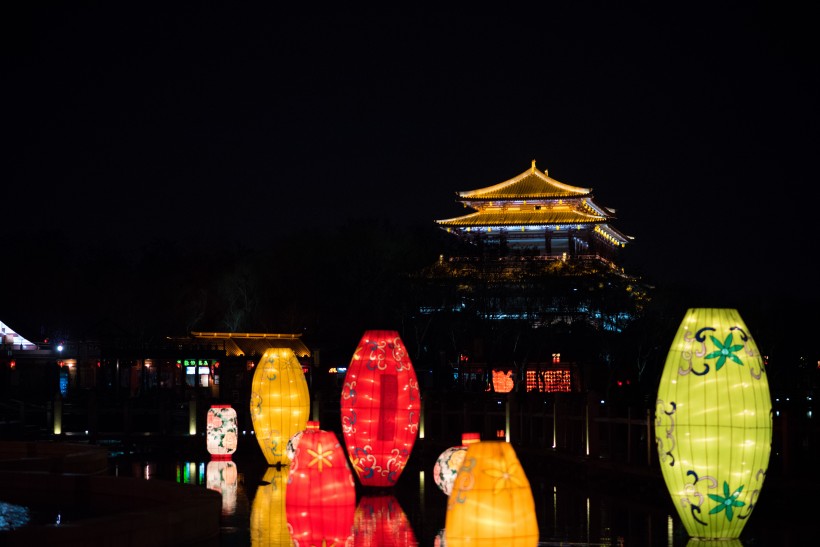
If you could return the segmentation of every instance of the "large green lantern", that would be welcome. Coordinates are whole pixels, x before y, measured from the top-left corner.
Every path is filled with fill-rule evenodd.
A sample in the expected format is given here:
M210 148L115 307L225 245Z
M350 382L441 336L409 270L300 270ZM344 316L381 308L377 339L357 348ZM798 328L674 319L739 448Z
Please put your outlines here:
M689 535L694 538L737 539L757 503L766 474L771 451L772 429L771 401L768 382L763 360L753 339L736 309L692 308L687 311L669 350L658 389L655 414L655 433L662 475L682 521Z

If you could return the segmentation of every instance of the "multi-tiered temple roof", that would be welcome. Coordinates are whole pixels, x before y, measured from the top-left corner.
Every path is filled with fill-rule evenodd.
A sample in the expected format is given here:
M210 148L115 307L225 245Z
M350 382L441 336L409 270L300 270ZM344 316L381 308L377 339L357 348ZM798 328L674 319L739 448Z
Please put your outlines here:
M517 253L525 255L556 256L596 255L610 259L618 249L625 246L632 238L615 229L610 223L616 218L614 210L597 204L590 188L571 186L549 177L547 171L538 171L534 159L531 168L515 177L495 185L468 191L457 192L459 200L474 212L458 217L435 221L444 229L469 241L499 247L501 254Z

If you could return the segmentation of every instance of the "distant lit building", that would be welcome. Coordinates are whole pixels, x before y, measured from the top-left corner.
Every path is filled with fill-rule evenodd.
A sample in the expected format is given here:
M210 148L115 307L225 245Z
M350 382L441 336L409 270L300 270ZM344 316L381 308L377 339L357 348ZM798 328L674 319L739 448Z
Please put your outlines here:
M615 218L615 211L597 204L590 188L572 186L558 181L548 176L547 171L538 171L534 159L531 168L515 177L494 185L473 190L456 192L464 207L474 211L462 216L435 221L446 231L475 245L482 255L497 257L545 257L565 260L574 257L593 257L597 259L615 259L619 250L633 238L622 233L610 224Z
M538 171L534 161L529 169L510 179L487 187L457 192L458 201L471 211L464 215L435 222L457 240L452 256L444 256L418 274L417 279L425 288L425 299L419 310L422 315L471 318L486 323L517 323L532 329L568 329L580 326L608 332L620 332L640 311L648 298L648 291L638 278L627 273L618 263L620 252L633 238L614 228L615 210L597 204L592 189L568 185L549 177L546 171ZM526 371L513 374L527 391L568 391L577 388L577 374L570 372L570 365L551 362L548 353ZM481 354L488 341L479 339L469 342L473 347L462 351L472 357L469 375L474 377L476 366L491 359ZM507 372L502 365L497 371L485 370L486 383L496 389L503 385L505 391L510 385ZM465 364L459 356L457 364Z

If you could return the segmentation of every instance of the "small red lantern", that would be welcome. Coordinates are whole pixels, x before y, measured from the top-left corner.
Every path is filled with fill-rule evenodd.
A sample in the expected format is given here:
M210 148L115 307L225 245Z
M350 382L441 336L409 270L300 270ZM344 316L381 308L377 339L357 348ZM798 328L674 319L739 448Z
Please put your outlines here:
M365 332L356 349L346 373L341 399L341 423L344 442L354 469L363 486L388 487L395 485L407 462L418 434L421 400L416 374L397 331L370 330Z
M356 504L355 482L347 458L334 432L319 429L319 421L308 421L306 428L295 445L294 456L289 469L286 492L286 515L292 538L300 545L343 545L351 535Z

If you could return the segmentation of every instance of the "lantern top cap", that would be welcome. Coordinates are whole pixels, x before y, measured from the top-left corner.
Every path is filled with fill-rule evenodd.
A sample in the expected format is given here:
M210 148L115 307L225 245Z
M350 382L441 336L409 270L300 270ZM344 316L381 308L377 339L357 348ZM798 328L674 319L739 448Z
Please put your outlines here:
M211 408L231 408L231 405L229 404L213 404L212 403Z
M481 441L479 433L472 432L462 433L462 444L469 444Z
M320 422L317 420L313 420L311 421L307 421L306 424L306 429L311 430L316 430L320 429Z

